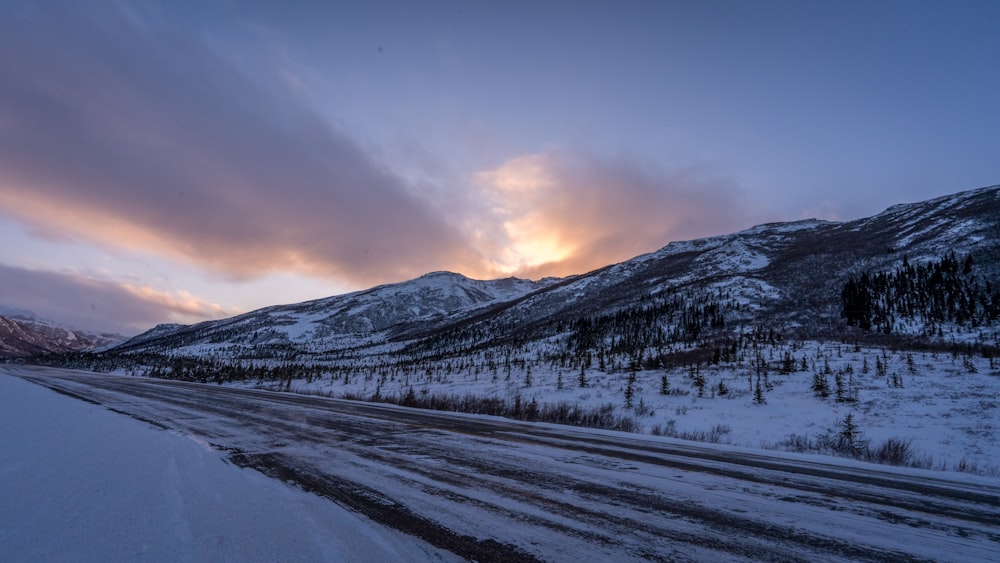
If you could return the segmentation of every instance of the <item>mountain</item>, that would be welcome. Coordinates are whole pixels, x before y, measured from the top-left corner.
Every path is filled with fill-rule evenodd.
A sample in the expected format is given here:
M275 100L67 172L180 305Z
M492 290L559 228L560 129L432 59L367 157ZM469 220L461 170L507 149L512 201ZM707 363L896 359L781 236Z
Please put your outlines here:
M39 319L34 313L25 310L4 308L0 317L0 358L26 358L49 354L89 351L121 342L126 338L117 334L95 333L67 328L47 320Z
M1000 308L1000 185L920 202L894 206L875 216L850 222L808 221L764 224L733 234L668 244L660 250L578 276L534 282L513 278L479 282L454 273L435 272L410 281L298 304L273 306L231 318L188 326L160 326L107 351L104 356L119 364L163 363L154 357L202 359L243 364L348 367L461 361L480 364L496 357L606 356L623 365L640 361L670 365L708 358L724 343L759 330L786 338L892 342L907 346L1000 346L997 313Z
M388 341L403 339L430 326L439 326L468 316L496 304L509 302L556 282L550 279L536 282L514 278L486 281L474 280L451 272L433 272L407 282L383 285L357 292L290 305L273 306L219 321L210 321L190 326L178 325L161 325L116 347L112 352L171 351L182 349L217 349L219 345L251 348L260 347L316 353L328 350L376 345Z
M895 206L874 217L842 223L813 220L760 225L739 233L670 244L655 252L613 265L539 291L487 319L475 321L490 338L536 338L558 334L558 325L585 319L597 320L646 311L657 318L637 329L659 328L670 340L697 339L709 333L732 334L757 325L803 337L842 337L848 329L842 317L842 292L850 276L889 271L904 265L937 263L951 254L972 257L975 277L982 280L980 290L994 300L1000 287L1000 187L991 187L913 204ZM996 322L980 336L983 327L950 323L955 338L976 338L996 345ZM920 336L918 323L898 324L889 334Z

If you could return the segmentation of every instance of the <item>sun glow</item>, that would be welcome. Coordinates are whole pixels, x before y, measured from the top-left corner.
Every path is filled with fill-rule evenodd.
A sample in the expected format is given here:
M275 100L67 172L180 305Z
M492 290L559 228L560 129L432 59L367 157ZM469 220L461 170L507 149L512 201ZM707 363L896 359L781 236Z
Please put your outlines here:
M572 249L563 244L555 235L537 232L529 226L520 225L514 222L507 222L504 226L510 241L503 255L502 262L499 266L504 273L512 273L527 267L531 267L562 260L572 254Z
M499 238L503 240L502 248L498 252L493 264L503 273L512 273L522 269L563 260L575 252L575 246L566 242L558 229L547 218L553 199L558 197L558 185L550 172L550 164L543 155L529 155L510 160L495 170L481 172L476 175L477 181L483 186L492 205L490 211L500 222Z

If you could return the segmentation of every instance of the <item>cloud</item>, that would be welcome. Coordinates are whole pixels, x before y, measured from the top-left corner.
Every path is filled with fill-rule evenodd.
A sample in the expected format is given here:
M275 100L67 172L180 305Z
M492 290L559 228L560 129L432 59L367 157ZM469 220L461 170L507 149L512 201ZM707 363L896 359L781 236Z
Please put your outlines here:
M149 287L94 278L76 274L27 269L0 265L0 303L31 311L43 317L78 328L114 332L131 336L160 323L173 322L186 324L234 315L240 312L206 302L187 292L168 293Z
M654 250L673 240L683 240L724 233L747 226L747 205L741 189L707 170L697 168L667 173L625 158L606 158L565 150L526 155L511 159L495 169L479 172L475 179L492 204L487 213L489 219L476 222L493 226L491 232L480 231L480 239L500 241L486 253L496 257L494 264L497 269L531 277L580 273Z
M482 260L460 233L410 190L408 185L346 134L326 121L297 95L284 70L262 62L258 67L225 59L194 31L131 11L119 11L120 3L61 4L52 9L16 2L0 20L0 211L53 239L72 236L107 245L154 252L234 279L251 278L275 271L293 271L363 284L412 277L433 269L474 270Z
M656 249L672 240L720 233L744 225L740 190L700 169L666 172L626 158L609 158L568 150L523 155L457 183L454 175L409 182L360 141L324 119L303 96L302 68L279 57L254 58L217 35L200 35L192 25L172 25L169 19L117 1L52 6L13 1L0 9L0 213L24 223L32 233L51 241L87 240L101 245L152 253L234 280L254 279L276 271L335 279L358 287L406 279L444 268L480 278L512 274L530 277L579 273ZM148 288L115 286L139 301L179 315L180 294L158 298Z

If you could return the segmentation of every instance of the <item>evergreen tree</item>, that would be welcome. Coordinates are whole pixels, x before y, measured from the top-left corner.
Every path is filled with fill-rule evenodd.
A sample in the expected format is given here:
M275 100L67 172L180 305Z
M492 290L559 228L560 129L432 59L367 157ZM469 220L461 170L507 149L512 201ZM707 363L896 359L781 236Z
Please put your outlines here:
M826 376L818 372L814 372L812 389L818 398L825 398L829 396L829 384Z
M766 400L761 382L761 378L758 376L756 383L754 394L754 403L757 405L762 405L766 404Z
M782 365L780 369L780 373L785 374L790 374L794 372L796 368L796 363L794 359L791 355L790 351L786 350L784 357L782 361Z
M841 423L841 429L837 437L835 449L840 452L849 454L853 456L858 456L862 451L866 445L862 438L860 430L853 420L853 413L848 413Z
M723 396L728 394L728 390L727 386L725 386L724 382L720 380L717 387L717 393L719 396Z
M625 393L626 408L632 408L633 404L634 396L634 386L636 379L635 372L632 372L628 378Z
M704 376L700 370L698 366L695 366L693 373L694 383L698 391L698 396L703 397L706 384L706 380Z

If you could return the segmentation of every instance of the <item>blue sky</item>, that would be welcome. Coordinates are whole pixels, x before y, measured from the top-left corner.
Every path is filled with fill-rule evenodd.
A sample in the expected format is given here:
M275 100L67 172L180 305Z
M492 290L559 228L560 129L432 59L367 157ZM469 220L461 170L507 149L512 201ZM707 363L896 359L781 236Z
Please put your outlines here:
M135 333L160 322L194 322L273 304L327 296L445 269L480 278L575 274L659 248L671 241L730 232L763 222L814 217L841 220L874 214L893 204L1000 183L1000 116L995 100L1000 82L1000 4L993 2L452 2L37 2L14 0L0 6L0 301L78 326Z

